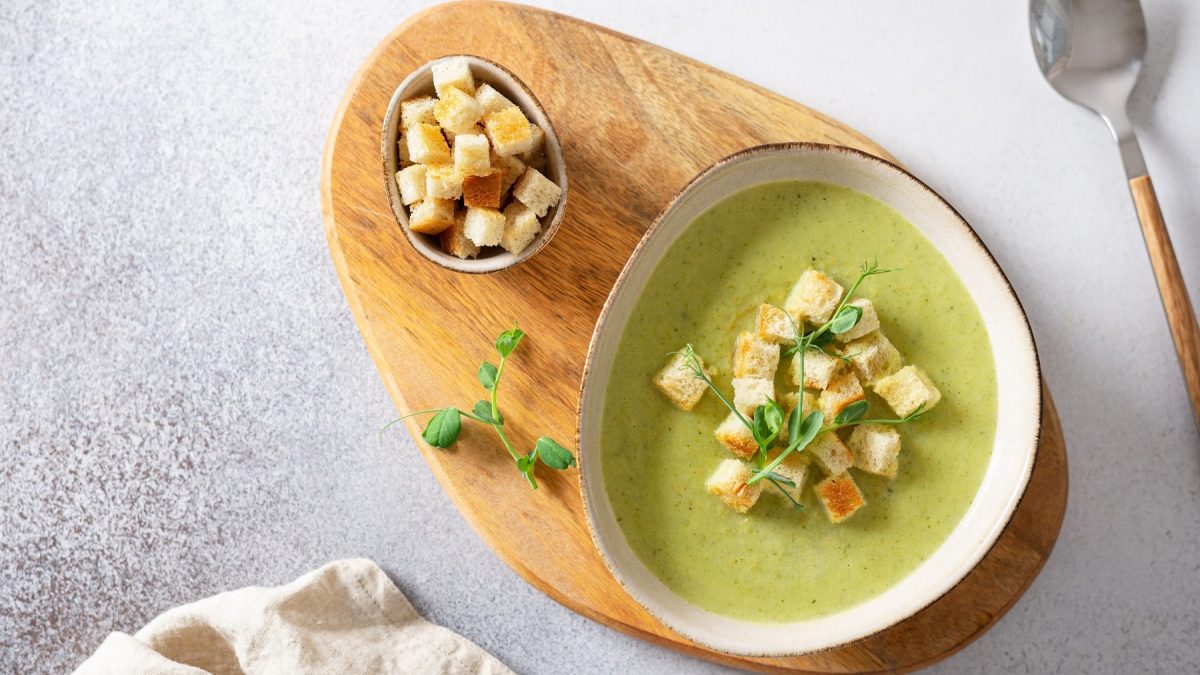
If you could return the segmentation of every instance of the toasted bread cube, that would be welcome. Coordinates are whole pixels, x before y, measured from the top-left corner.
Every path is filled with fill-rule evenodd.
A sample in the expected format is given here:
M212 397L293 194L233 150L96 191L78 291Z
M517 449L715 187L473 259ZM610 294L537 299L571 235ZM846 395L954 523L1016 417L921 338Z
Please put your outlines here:
M421 164L446 164L452 160L450 149L438 127L427 123L419 123L409 128L407 138L410 158L413 162Z
M493 152L491 158L492 165L502 172L501 181L501 189L502 195L508 191L524 173L527 168L520 158L515 156L502 157Z
M865 399L865 393L855 374L849 370L844 370L832 378L827 387L819 396L819 403L826 423L831 423L841 411L851 404Z
M761 481L749 486L746 481L753 475L749 467L741 461L734 459L727 459L722 461L714 472L705 482L706 490L711 494L716 496L729 508L740 513L744 513L754 505L761 494L762 486Z
M764 378L770 379L774 378L780 356L780 349L779 345L766 342L750 332L741 332L736 339L733 360L733 376L739 378L745 377Z
M890 426L875 424L856 425L849 438L848 444L855 457L854 467L866 472L894 479L898 470L898 458L901 447L901 438L899 432Z
M478 246L491 246L498 245L502 239L505 221L504 215L495 209L476 207L467 208L467 213L464 226L467 237Z
M485 176L464 176L462 186L464 205L468 207L482 207L498 209L501 203L501 173L495 170Z
M804 351L803 370L803 378L801 378L800 368L801 364L799 355L793 357L790 365L789 376L792 383L806 388L819 389L824 389L828 387L831 380L843 370L844 362L840 358L814 349L808 349Z
M707 389L707 383L695 373L689 366L682 352L675 353L664 367L653 378L654 385L680 410L689 411L695 407ZM706 373L710 372L702 359L697 353L696 358L701 368Z
M558 203L562 193L561 188L534 168L527 168L526 170L513 186L513 196L532 210L540 217L545 216L548 210Z
M751 417L757 407L773 400L775 396L773 380L762 378L735 378L731 381L734 392L734 407L745 416Z
M751 431L736 414L730 412L714 432L717 439L727 450L736 456L744 459L750 457L758 450L758 446Z
M467 59L463 57L452 57L443 59L433 64L431 68L435 89L439 98L444 98L450 91L455 90L471 94L475 91L474 79Z
M465 221L466 211L461 209L456 212L453 224L439 235L442 251L463 259L475 258L481 249L465 236Z
M484 117L484 124L489 138L497 154L504 156L516 155L527 151L532 147L533 137L528 120L519 108L513 107L491 113Z
M530 122L530 131L532 139L530 148L521 154L521 158L529 165L540 163L544 165L545 147L545 133L539 125Z
M861 317L856 325L848 331L834 336L836 340L843 343L857 339L879 329L880 323L876 310L870 300L862 299L856 299L847 303L847 307L858 307L862 312Z
M836 524L848 518L866 503L857 485L849 474L828 477L814 487L814 493L825 508L831 523Z
M426 193L429 197L441 199L457 199L463 196L463 176L457 172L455 166L451 164L427 165L426 172Z
M426 166L418 164L413 164L396 173L396 180L401 196L401 203L407 206L425 199L426 195Z
M801 502L801 497L810 469L809 461L804 453L792 452L772 472L792 482L795 486L789 486L780 482L780 486L797 502ZM778 490L771 488L768 493L779 494Z
M439 100L435 107L434 112L436 118L441 127L456 134L467 134L475 132L476 123L482 118L482 109L473 96L458 89L450 89L445 95L441 95Z
M513 254L520 254L536 237L541 229L541 224L536 215L521 203L514 201L504 209L505 221L505 230L501 242L501 246Z
M833 476L839 475L854 465L855 458L852 452L835 432L829 431L819 435L810 442L805 451L822 469L827 474Z
M401 136L397 141L399 165L398 166L402 169L413 164L409 152L407 140L405 136Z
M490 147L486 137L478 134L460 134L454 138L454 164L457 171L464 176L487 176L492 170L490 159Z
M412 208L409 220L409 228L414 232L426 234L438 234L454 224L454 201L446 199L428 198L415 204Z
M501 111L508 108L517 107L513 103L489 84L483 82L476 91L475 97L481 108L485 116L492 113Z
M923 405L926 410L933 408L941 400L941 393L922 369L913 365L909 365L875 383L874 391L885 400L891 409L900 417L906 417Z
M437 101L434 97L425 96L404 101L400 104L401 116L401 128L406 133L413 126L417 124L423 124L436 125L436 119L434 115L434 109Z
M882 378L891 375L901 368L902 362L900 353L881 332L875 331L842 346L841 352L849 361L862 382L872 386Z
M782 396L780 402L789 416L798 404L802 403L801 418L807 418L809 414L819 410L818 396L811 392L802 389L797 391L787 393Z
M784 309L799 323L805 322L818 326L828 322L839 303L844 289L820 271L809 269L802 274L785 301Z
M759 338L767 342L780 343L796 340L795 327L790 317L781 308L768 304L760 304L756 318L756 332Z

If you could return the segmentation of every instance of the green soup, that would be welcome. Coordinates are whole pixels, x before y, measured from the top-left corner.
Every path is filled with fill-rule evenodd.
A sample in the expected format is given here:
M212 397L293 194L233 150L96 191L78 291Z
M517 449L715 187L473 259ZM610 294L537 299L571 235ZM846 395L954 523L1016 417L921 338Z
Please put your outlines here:
M889 206L848 188L821 183L778 182L749 189L722 202L695 220L658 265L623 334L605 397L602 432L603 468L607 492L627 542L653 573L683 598L710 611L752 621L777 622L811 619L860 603L892 586L934 552L963 516L979 487L993 444L997 403L994 367L988 338L977 307L945 259L917 229ZM691 413L678 410L650 384L671 353L690 341L704 360L722 371L713 379L723 392L730 392L731 351L738 332L751 329L759 303L779 304L805 269L818 268L848 287L863 261L876 258L883 267L903 270L867 279L856 295L873 300L884 331L906 360L925 369L943 393L943 400L921 421L900 427L903 443L899 476L893 481L854 471L868 504L847 521L833 526L808 487L801 514L768 487L748 514L734 513L705 491L704 480L727 454L712 433L728 412L710 391ZM870 394L871 416L891 416L884 403ZM786 364L780 363L779 391L786 391ZM808 485L821 477L814 465Z

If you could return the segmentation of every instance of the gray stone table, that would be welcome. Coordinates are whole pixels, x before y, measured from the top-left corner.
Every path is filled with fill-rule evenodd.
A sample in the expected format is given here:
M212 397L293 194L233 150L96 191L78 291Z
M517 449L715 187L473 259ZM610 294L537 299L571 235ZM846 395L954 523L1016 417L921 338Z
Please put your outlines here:
M108 2L0 0L0 672L69 671L112 629L132 631L167 607L245 584L279 584L336 557L367 556L380 562L423 613L485 646L520 672L716 672L721 669L629 638L574 615L526 585L491 554L452 507L404 433L376 433L395 414L350 317L326 250L316 190L324 136L340 96L359 63L390 28L418 9L418 2ZM1070 447L1071 502L1056 552L1025 598L987 635L938 668L945 671L1174 672L1200 669L1200 446L1115 150L1096 118L1059 100L1035 72L1022 2L672 2L558 0L547 5L678 50L825 111L874 137L962 209L1005 266L1031 317ZM1132 109L1193 296L1200 293L1200 6L1188 0L1148 0L1151 54Z

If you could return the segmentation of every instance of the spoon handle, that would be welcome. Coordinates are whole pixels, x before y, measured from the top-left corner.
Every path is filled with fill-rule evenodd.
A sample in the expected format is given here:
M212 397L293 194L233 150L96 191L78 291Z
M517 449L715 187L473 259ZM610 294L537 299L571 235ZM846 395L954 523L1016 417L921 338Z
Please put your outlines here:
M1200 421L1200 330L1158 203L1155 191L1149 175L1142 175L1130 179L1129 184L1164 306L1196 417Z

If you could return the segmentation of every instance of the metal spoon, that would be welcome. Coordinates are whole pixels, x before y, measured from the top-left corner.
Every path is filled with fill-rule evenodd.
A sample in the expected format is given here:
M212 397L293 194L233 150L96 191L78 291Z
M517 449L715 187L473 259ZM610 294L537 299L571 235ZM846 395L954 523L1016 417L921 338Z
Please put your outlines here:
M1200 331L1141 151L1127 113L1128 98L1136 82L1146 50L1147 37L1144 18L1138 0L1031 0L1029 17L1032 42L1039 66L1050 85L1066 98L1093 111L1103 119L1118 144L1131 191L1195 414L1200 421Z

